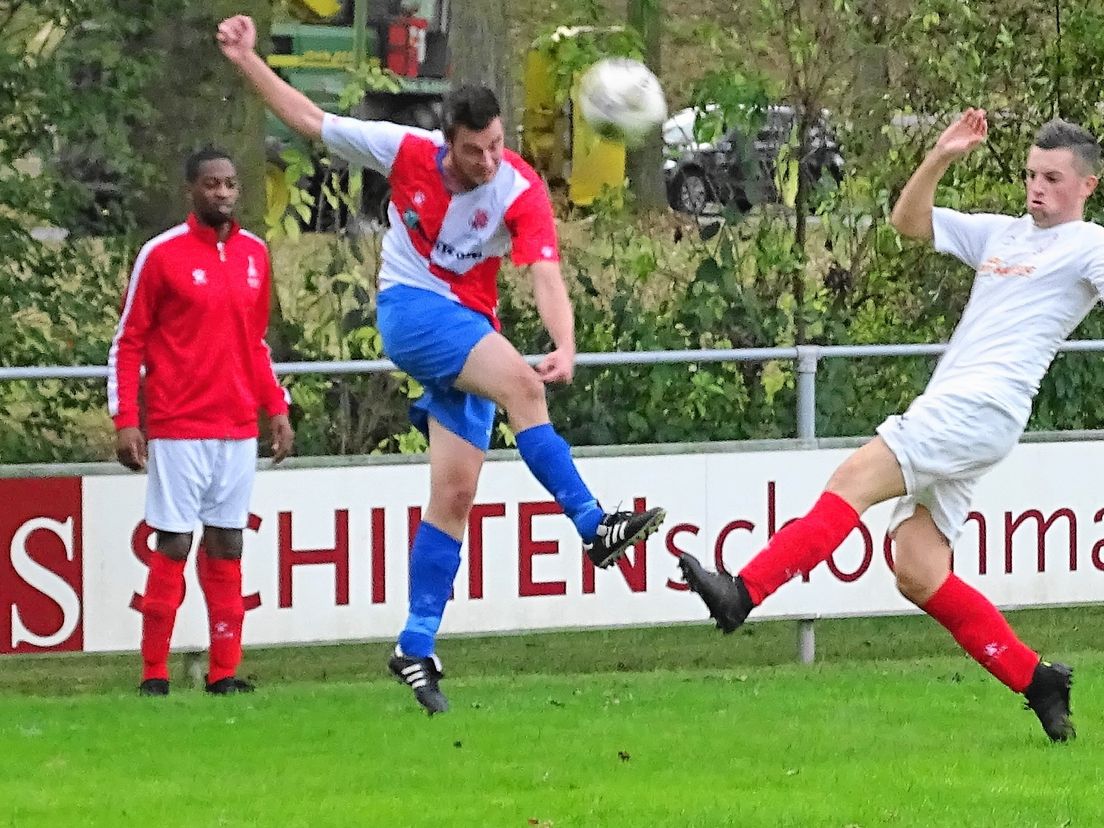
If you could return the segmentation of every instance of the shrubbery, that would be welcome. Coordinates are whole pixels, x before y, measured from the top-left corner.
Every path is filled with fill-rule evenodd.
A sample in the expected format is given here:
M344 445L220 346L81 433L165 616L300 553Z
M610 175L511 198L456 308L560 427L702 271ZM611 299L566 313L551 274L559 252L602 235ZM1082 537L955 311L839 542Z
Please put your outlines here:
M756 25L735 33L748 62L702 79L700 97L722 101L731 117L752 118L766 100L787 100L812 113L827 107L849 165L844 182L800 182L783 201L706 227L674 216L638 215L619 193L584 214L563 210L564 271L575 299L579 351L680 349L939 341L947 338L965 302L972 273L924 246L903 245L886 221L894 197L950 115L971 104L988 108L992 124L988 146L951 170L939 192L940 203L972 210L1023 211L1020 168L1034 128L1056 113L1104 134L1096 84L1104 74L1104 12L1087 3L1065 8L1061 40L1055 37L1053 14L1026 3L973 3L956 0L917 0L898 18L866 19L848 3L764 2ZM578 369L575 385L550 391L553 420L576 445L787 437L795 434L794 364L777 362ZM0 359L9 364L103 363L132 241L123 239L97 247L78 241L51 248L28 242L8 258L0 275L0 312L16 322L0 328ZM286 338L301 359L369 359L381 356L372 313L378 241L316 236L275 241ZM355 378L296 377L291 382L301 454L420 450L425 443L409 430L404 411L417 386L398 375ZM5 462L102 457L106 424L100 387L0 384L0 456ZM823 436L866 434L887 414L901 410L925 385L932 359L823 360L818 377L818 433ZM1030 428L1104 428L1104 414L1093 402L1104 385L1104 365L1097 354L1060 356L1042 388ZM521 274L506 272L501 309L506 331L524 352L542 351L549 346ZM1104 337L1104 322L1098 311L1081 327L1078 337ZM500 428L495 445L509 445L510 432ZM1090 204L1091 218L1102 217L1099 196ZM20 77L9 61L6 80ZM795 168L783 157L779 170Z

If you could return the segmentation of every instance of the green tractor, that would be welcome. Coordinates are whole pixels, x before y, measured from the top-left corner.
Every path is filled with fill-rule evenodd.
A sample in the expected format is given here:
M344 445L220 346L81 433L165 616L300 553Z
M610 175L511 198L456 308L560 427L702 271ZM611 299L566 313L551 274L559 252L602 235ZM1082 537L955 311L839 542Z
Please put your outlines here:
M271 34L273 49L267 61L287 81L327 111L337 111L340 96L350 81L350 72L373 60L390 73L389 91L369 91L352 112L359 118L384 120L429 129L437 127L440 101L448 88L448 42L449 0L291 0L288 7L293 16L273 23ZM268 219L272 221L285 214L290 194L282 153L291 146L310 153L310 148L269 113L266 130ZM303 229L322 230L344 226L348 218L346 208L334 210L320 192L329 171L316 162L307 186L315 197L309 220L302 221ZM365 171L359 209L366 219L384 220L389 190L385 179L375 172Z

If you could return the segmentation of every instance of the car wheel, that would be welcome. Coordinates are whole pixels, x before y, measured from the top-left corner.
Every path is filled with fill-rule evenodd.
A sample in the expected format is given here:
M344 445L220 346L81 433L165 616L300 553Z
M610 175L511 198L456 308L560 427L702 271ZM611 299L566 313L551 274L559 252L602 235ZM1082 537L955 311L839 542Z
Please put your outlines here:
M677 176L673 186L674 200L674 208L682 212L694 215L700 215L705 212L710 200L710 190L707 182L701 173L694 171L682 171Z

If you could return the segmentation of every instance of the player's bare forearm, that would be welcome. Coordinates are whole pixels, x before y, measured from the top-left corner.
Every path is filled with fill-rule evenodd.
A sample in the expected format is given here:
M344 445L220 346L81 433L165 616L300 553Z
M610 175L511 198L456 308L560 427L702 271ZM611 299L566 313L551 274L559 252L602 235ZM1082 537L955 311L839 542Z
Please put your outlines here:
M574 355L575 351L574 324L573 310L558 262L537 262L530 266L530 272L536 305L543 324L550 334L556 349Z
M940 180L952 162L973 151L986 140L988 128L985 109L970 108L966 110L945 129L906 185L892 212L891 223L904 236L928 241L933 238L932 214L936 189Z
M929 240L933 238L932 216L936 190L939 182L954 159L937 148L930 151L904 187L892 211L891 223L898 232L907 237L922 240Z

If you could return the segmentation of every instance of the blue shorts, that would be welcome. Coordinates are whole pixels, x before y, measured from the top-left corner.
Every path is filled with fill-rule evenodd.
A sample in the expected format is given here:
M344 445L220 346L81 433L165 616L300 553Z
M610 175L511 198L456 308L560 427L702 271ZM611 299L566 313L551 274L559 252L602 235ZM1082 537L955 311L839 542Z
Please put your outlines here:
M377 326L382 338L384 352L399 368L419 382L425 393L412 404L410 414L412 423L428 437L428 419L431 415L446 429L484 451L488 450L496 409L495 403L482 397L457 390L453 385L475 345L495 329L485 316L450 299L427 290L401 285L393 285L379 292L377 300Z

